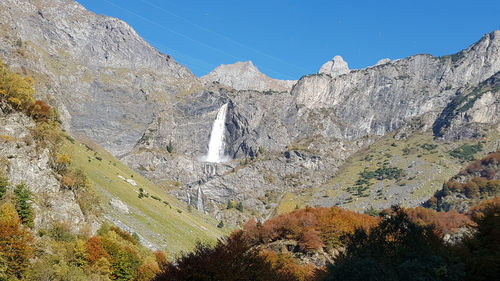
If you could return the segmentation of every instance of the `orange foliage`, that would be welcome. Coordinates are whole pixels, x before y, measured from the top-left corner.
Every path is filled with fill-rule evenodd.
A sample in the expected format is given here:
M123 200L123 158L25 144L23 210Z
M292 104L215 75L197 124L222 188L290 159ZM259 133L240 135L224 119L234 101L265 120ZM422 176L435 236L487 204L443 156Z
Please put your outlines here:
M153 280L156 276L156 275L160 273L160 269L157 263L149 261L144 263L140 266L137 269L134 274L134 276L133 280L138 281L148 281Z
M67 173L62 177L61 182L62 187L70 189L75 185L75 179L73 178L71 173Z
M263 223L262 226L257 226L255 220L251 220L243 227L244 233L244 237L253 244L265 243L282 239L293 239L299 241L302 249L309 251L319 249L324 246L333 247L341 245L341 237L348 233L352 233L357 228L364 228L368 229L378 223L379 219L371 216L341 209L336 207L328 208L319 207L315 208L307 207L304 209L298 210L272 218Z
M34 119L38 120L42 120L42 119L46 120L52 116L52 111L51 107L40 100L36 100L34 104L31 106L30 111L31 115Z
M469 209L468 214L473 220L477 220L482 218L486 212L490 209L495 209L495 207L498 211L500 208L500 197L496 197L491 199L482 201L477 205Z
M315 280L318 278L317 274L323 270L317 269L313 264L309 263L302 265L290 254L279 254L275 252L268 250L263 249L260 254L265 257L267 261L271 263L272 268L278 272L281 276L287 276L289 280L299 280L297 281Z
M93 263L97 261L102 257L106 258L109 262L110 258L109 254L106 251L103 246L100 238L96 236L89 238L85 244L85 247L88 255L88 259Z
M298 244L299 246L302 250L307 252L321 249L324 245L318 231L311 227L307 227L303 232Z
M169 263L164 252L160 251L157 251L153 253L155 257L155 258L160 270L163 271L165 271L169 265Z
M459 213L454 209L448 212L438 212L434 210L422 207L415 207L417 208L403 209L408 215L411 220L416 223L422 225L434 225L439 232L443 234L456 231L458 228L470 225L473 223L468 216Z
M21 277L28 267L30 258L32 257L33 249L31 245L33 241L33 237L30 231L23 226L14 206L10 203L6 203L0 206L0 255L4 260L6 267L6 273L11 276Z
M484 157L480 160L482 164L482 165L486 166L493 165L498 165L499 162L500 164L500 151L496 151L498 152L491 153Z

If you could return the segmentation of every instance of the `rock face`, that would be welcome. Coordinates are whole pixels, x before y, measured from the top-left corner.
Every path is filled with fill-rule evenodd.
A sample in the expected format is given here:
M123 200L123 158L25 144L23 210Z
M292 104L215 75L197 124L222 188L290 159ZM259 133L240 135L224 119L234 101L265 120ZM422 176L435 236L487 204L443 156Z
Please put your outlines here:
M452 101L445 107L436 120L433 125L433 131L435 136L452 141L461 139L465 137L470 138L479 137L481 134L481 129L489 125L499 124L500 120L500 72L498 72L490 78L476 86L471 88L460 89L456 94Z
M99 225L96 220L85 217L80 208L72 191L62 189L59 182L50 166L50 159L48 149L38 150L30 130L35 126L33 120L21 113L12 112L9 107L0 103L0 169L6 171L10 184L14 186L23 182L33 192L34 196L33 208L36 215L34 222L35 230L49 227L52 223L63 223L71 227L74 232L83 230L90 225L92 231L96 231Z
M293 89L292 94L296 99L298 104L310 110L321 109L329 109L334 112L336 124L331 124L330 132L335 132L336 137L347 139L353 139L368 135L382 135L397 128L414 117L440 110L446 106L458 89L468 84L472 85L480 83L495 74L500 69L500 31L495 31L486 35L479 41L468 48L454 55L437 58L429 55L418 55L381 65L360 70L352 71L347 75L332 77L325 75L315 75L302 78Z
M219 83L223 85L228 86L236 90L245 90L266 91L285 92L289 91L296 82L292 80L283 80L273 79L260 72L257 67L255 67L251 61L246 62L238 62L228 65L220 65L208 74L200 78L204 81Z
M331 76L331 77L335 77L340 75L349 73L350 71L347 62L345 62L341 56L337 55L332 60L327 62L322 66L318 72L318 74L327 74Z
M14 69L18 68L21 72L28 70L37 82L36 88L40 98L55 97L63 120L68 130L85 135L95 140L115 155L119 155L130 151L160 108L159 101L165 102L171 95L178 94L196 83L196 78L188 69L178 64L169 56L162 54L147 43L126 23L117 19L92 13L73 0L54 0L46 1L24 0L8 0L0 2L0 57Z

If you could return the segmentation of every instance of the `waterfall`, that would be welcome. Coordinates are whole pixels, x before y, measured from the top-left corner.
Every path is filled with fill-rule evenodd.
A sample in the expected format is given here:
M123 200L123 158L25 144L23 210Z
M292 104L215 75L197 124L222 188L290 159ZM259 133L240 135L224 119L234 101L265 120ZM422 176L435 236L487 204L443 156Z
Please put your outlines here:
M208 152L205 159L208 162L219 163L224 161L225 143L224 138L225 130L225 126L226 116L228 104L226 103L218 110L216 118L212 126L211 136L209 141Z
M198 187L197 196L197 209L201 211L205 210L204 209L203 202L203 197L202 199L203 194L202 193L201 186Z

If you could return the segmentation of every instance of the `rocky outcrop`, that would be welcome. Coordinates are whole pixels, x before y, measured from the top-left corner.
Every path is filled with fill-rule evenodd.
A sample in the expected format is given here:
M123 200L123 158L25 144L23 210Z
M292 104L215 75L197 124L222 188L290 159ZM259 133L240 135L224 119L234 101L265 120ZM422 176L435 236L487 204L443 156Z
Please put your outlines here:
M443 110L434 123L433 130L435 136L441 138L454 141L466 138L477 138L481 136L481 130L485 127L500 123L500 72L498 72L487 80L472 88L460 89L452 100Z
M380 65L382 65L390 62L392 61L388 58L382 58L384 59L380 59L375 65L375 66Z
M10 184L14 186L24 182L34 195L33 205L35 214L34 226L35 230L45 229L54 223L62 223L69 226L72 231L77 232L90 229L94 233L101 224L94 218L86 218L76 200L75 195L71 190L62 189L59 180L50 165L49 149L45 148L41 149L37 147L31 132L35 125L32 119L21 113L12 112L7 106L0 104L0 169L6 171Z
M200 78L204 81L212 83L219 83L237 90L247 90L264 91L285 92L289 91L296 82L292 80L283 80L273 79L260 72L257 67L253 65L252 61L245 62L238 62L228 65L220 65L208 74Z
M327 74L331 76L331 77L335 77L340 75L349 73L350 71L347 62L345 62L341 56L337 55L330 61L329 61L322 65L322 66L318 72L318 74Z

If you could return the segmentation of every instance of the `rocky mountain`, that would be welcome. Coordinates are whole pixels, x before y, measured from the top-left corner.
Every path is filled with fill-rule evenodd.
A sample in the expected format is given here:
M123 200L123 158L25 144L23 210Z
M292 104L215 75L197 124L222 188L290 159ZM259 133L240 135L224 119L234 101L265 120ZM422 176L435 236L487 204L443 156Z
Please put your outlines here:
M280 92L288 92L296 82L292 80L283 80L273 79L260 72L257 67L253 65L252 61L248 61L246 62L238 62L228 65L220 65L208 74L202 77L201 80L214 83L219 83L237 90L271 91Z
M250 215L264 218L273 214L287 193L302 194L313 187L323 186L335 178L337 171L352 156L390 134L403 142L414 134L422 134L442 125L435 139L462 141L482 135L471 133L447 133L457 126L489 129L492 136L498 128L497 88L488 86L481 96L467 96L466 111L457 111L450 106L483 82L489 86L500 69L500 31L493 31L465 50L449 56L418 55L393 61L385 60L365 69L351 70L339 55L323 66L318 74L306 75L296 82L274 80L261 73L251 62L221 66L199 80L187 69L149 45L124 22L110 17L95 15L72 0L7 0L0 3L0 56L14 69L34 76L39 96L58 107L67 130L76 136L90 138L141 174L161 185L172 195L229 223L244 222ZM225 153L231 161L223 163L209 163L202 161L207 152L213 121L223 104L228 104L224 132ZM406 204L414 206L430 196L438 187L415 186L379 203L380 208L405 201L401 198L411 191L417 195ZM321 200L323 195L314 195L303 203L324 205L345 204L343 199ZM242 203L243 211L226 208L228 202ZM346 186L335 186L341 199L346 196ZM489 140L488 149L494 149L496 140Z
M164 101L192 86L196 78L188 69L176 63L174 59L161 53L147 43L126 23L117 19L92 13L73 0L36 1L32 0L9 0L0 2L0 56L12 67L33 75L37 84L37 93L44 98L51 97L55 98L66 128L74 133L83 134L93 139L118 156L129 151L141 136L146 126L162 108L158 106L158 100Z

